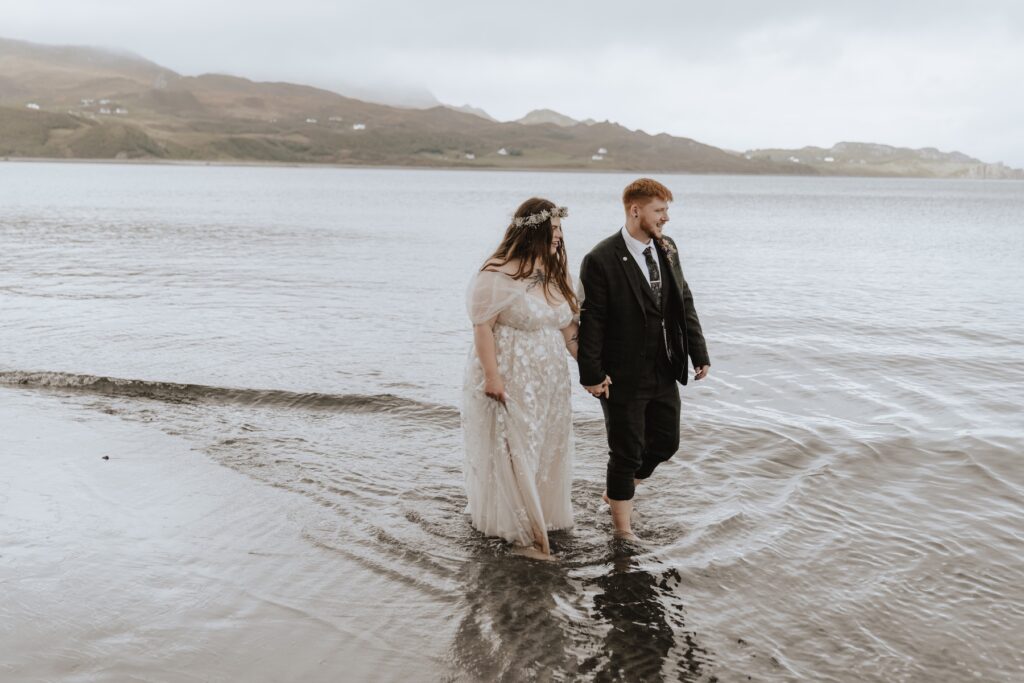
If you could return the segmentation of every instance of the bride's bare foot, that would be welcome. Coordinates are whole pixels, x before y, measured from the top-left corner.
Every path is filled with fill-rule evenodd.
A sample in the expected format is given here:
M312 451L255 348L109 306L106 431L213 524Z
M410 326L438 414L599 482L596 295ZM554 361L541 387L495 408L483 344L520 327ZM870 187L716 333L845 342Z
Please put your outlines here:
M541 528L533 523L532 528L534 540L533 547L537 549L541 554L547 555L551 555L550 547L546 533Z
M556 561L556 558L548 552L545 552L540 548L536 546L517 546L514 551L516 554L530 559L546 561Z

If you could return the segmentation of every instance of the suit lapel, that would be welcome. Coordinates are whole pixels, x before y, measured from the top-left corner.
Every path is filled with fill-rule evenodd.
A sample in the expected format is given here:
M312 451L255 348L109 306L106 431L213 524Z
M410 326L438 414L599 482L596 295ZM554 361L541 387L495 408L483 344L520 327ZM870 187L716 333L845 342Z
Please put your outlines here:
M638 304L644 312L646 317L646 309L643 299L643 290L646 289L649 297L653 300L653 294L644 279L641 273L639 273L635 262L629 252L624 240L620 233L616 242L616 259L622 267L626 278L636 298Z

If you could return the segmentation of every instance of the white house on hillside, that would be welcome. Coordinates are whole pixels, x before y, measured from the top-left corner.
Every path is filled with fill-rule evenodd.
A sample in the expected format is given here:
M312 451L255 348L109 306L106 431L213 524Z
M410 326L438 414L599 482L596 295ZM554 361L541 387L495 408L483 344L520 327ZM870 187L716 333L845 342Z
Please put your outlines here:
M32 102L26 104L26 108L34 110L40 110L40 105L36 103Z
M355 131L359 131L364 130L366 129L366 125L362 123L355 123L357 124L353 124L352 129Z

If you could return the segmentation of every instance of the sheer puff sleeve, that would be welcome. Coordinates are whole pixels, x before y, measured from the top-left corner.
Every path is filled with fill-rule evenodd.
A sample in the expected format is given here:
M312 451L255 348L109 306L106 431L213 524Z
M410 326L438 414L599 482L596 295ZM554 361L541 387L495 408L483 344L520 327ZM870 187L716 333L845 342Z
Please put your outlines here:
M466 303L469 317L474 325L482 324L490 320L509 307L521 293L521 288L517 286L517 282L510 277L500 272L481 271L472 278L468 286Z

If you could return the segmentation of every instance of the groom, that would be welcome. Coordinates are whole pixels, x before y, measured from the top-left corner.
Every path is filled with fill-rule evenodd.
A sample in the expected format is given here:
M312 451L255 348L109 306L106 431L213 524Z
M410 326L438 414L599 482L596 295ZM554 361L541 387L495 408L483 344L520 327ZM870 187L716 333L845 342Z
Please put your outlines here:
M710 364L702 331L689 289L682 272L675 242L662 233L673 196L669 189L653 179L640 178L626 187L623 194L625 226L595 246L582 262L580 277L584 296L579 333L578 362L581 382L591 394L601 399L609 447L606 499L610 506L617 537L635 540L630 524L635 485L650 476L658 464L671 458L678 449L680 436L680 398L676 381L687 384L687 358L692 360L695 381L707 376Z

